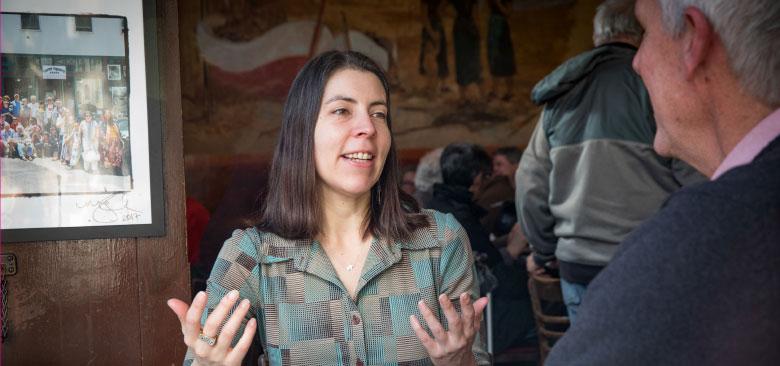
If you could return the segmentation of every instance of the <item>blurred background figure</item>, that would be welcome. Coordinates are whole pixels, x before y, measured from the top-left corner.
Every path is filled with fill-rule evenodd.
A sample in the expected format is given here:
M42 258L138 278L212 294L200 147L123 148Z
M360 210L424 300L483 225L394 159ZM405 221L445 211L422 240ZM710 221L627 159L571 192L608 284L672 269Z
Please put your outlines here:
M447 146L442 152L440 162L443 181L435 184L430 208L445 213L451 213L465 229L475 255L478 277L482 294L492 292L492 297L494 353L499 353L512 347L535 343L535 326L527 286L528 277L524 267L522 253L526 250L527 243L521 231L517 228L510 243L500 250L491 243L489 232L482 225L480 220L487 212L473 201L473 193L480 190L482 183L488 180L491 174L491 158L481 146L467 143L455 143Z
M401 172L402 175L400 184L401 186L401 190L410 195L415 196L416 189L415 186L415 181L417 166L415 165L409 165L402 167Z
M433 184L442 182L442 178L440 164L440 158L444 147L430 151L421 157L417 166L415 177L415 197L422 207L428 208L433 195Z

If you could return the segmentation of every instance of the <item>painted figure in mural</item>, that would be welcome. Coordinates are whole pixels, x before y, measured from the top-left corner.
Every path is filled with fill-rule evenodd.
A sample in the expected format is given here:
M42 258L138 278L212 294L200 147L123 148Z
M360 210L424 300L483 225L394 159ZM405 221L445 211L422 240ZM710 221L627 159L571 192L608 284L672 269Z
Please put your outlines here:
M479 31L476 24L474 13L474 9L476 4L476 0L449 0L457 12L453 27L453 40L455 52L456 79L459 87L460 103L463 104L477 102L481 100L481 89L482 76Z
M211 273L206 293L200 292L190 305L172 298L168 303L180 320L188 352L184 363L240 365L257 331L269 365L329 365L398 364L471 365L490 363L478 333L487 298L472 299L477 293L472 254L466 233L452 216L418 208L414 200L399 189L400 170L391 133L390 96L387 79L379 67L367 57L357 52L328 51L310 60L297 75L284 108L282 128L270 170L266 206L255 227L235 231L222 248Z
M505 101L509 101L513 95L513 77L516 72L514 49L512 42L508 19L510 11L511 0L489 0L490 12L488 23L487 46L489 70L492 77L492 90L488 97L499 97Z
M446 90L445 81L449 75L447 47L447 43L440 11L442 4L442 0L421 0L421 21L422 25L419 68L419 73L425 76L426 80L426 87L428 92L440 92Z

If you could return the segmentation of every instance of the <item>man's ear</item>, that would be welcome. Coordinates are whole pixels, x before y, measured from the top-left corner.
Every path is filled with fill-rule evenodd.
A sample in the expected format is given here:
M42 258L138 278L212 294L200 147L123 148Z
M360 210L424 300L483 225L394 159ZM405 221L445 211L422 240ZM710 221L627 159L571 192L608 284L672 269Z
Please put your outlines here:
M712 49L715 34L711 24L702 12L698 8L688 7L684 13L686 24L684 39L684 60L686 79L691 80L697 71L705 62Z

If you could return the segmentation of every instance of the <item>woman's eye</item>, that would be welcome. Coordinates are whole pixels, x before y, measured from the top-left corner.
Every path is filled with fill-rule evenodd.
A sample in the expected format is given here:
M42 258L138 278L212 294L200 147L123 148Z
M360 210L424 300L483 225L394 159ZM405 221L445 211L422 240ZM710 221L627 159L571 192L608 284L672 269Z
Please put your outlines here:
M374 118L386 119L386 115L385 112L375 112L370 115Z
M339 108L335 110L332 113L338 116L341 116L346 115L350 112L347 109L343 108Z

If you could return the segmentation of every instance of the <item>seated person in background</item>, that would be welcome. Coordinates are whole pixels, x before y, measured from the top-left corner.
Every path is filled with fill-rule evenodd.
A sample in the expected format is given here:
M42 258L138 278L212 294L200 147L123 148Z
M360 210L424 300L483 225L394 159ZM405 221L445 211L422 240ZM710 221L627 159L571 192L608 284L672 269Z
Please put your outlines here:
M222 247L208 282L207 293L200 292L190 305L172 298L168 304L179 318L188 350L185 364L240 364L258 330L267 365L368 365L404 364L469 366L490 364L479 331L486 298L478 299L472 255L465 232L452 216L418 208L413 198L400 191L397 155L392 137L390 94L386 75L371 59L357 52L328 51L308 61L293 82L283 113L282 128L271 165L264 209L255 227L235 231Z
M502 176L508 178L512 187L515 188L515 174L522 156L522 150L514 146L505 146L497 149L492 158L493 176Z
M486 212L472 200L473 192L478 190L484 177L490 176L491 162L489 155L480 146L466 143L449 144L441 154L440 163L443 182L434 184L433 197L429 208L453 215L467 232L472 249L483 260L478 264L482 293L492 292L494 341L494 352L499 353L508 348L528 343L535 326L527 286L528 277L520 254L524 251L526 243L522 236L510 243L513 245L497 250L490 241L488 231L482 226L480 219Z
M492 176L481 186L479 191L475 193L475 202L487 211L486 215L481 219L482 225L491 233L491 240L495 245L500 247L506 245L506 236L517 221L515 205L515 174L519 162L522 156L522 151L514 146L498 148L492 158Z
M482 225L480 219L485 215L485 210L477 205L473 199L474 192L478 191L484 177L489 176L491 167L489 157L483 148L477 145L465 143L454 143L444 148L440 158L441 173L443 182L433 184L433 197L430 203L429 208L445 213L452 213L468 234L472 249L477 253L485 255L487 266L492 267L501 261L501 256L497 249L490 243L489 234Z

